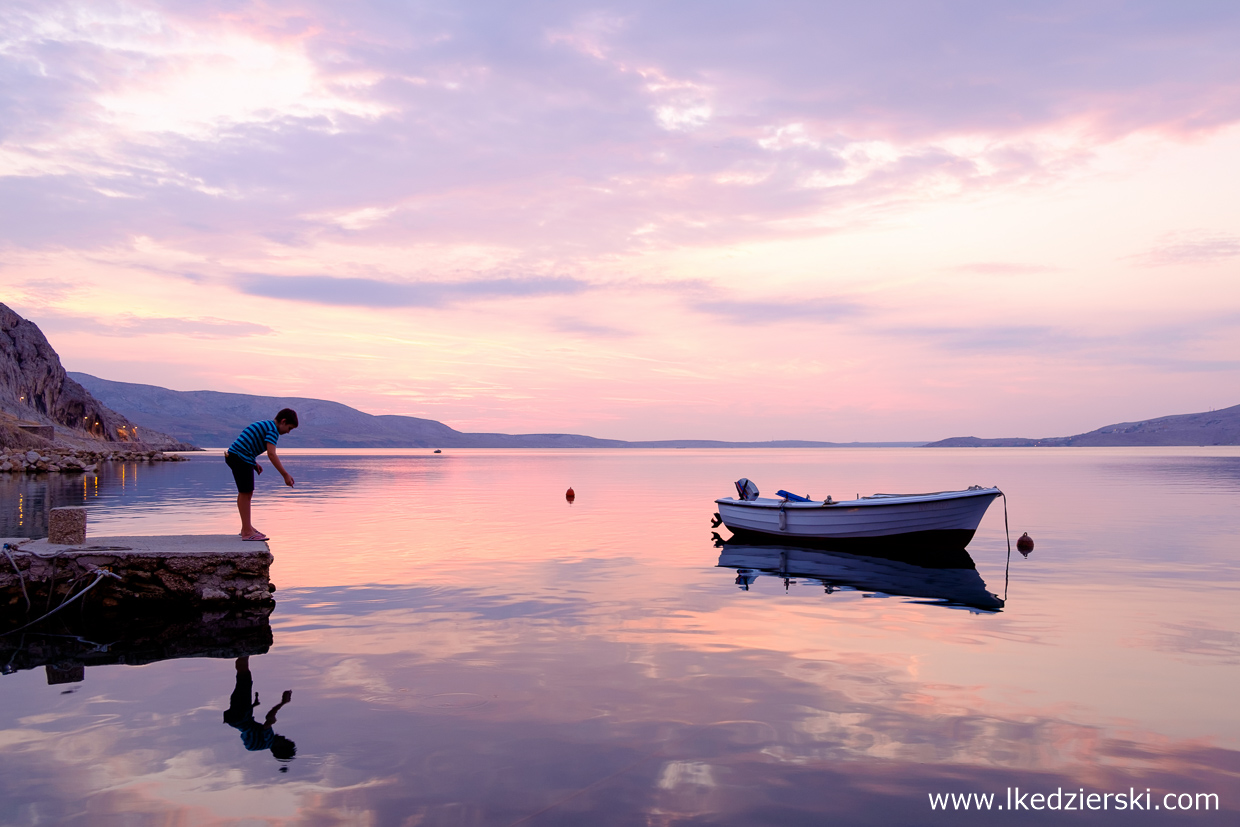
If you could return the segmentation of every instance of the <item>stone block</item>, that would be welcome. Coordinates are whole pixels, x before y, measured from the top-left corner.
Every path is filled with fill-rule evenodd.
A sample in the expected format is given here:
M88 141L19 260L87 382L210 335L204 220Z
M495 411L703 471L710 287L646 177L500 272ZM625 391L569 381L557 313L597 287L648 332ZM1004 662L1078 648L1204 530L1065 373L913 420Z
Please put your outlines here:
M48 685L55 685L80 682L84 681L84 663L67 663L65 664L46 664L45 669Z
M81 545L85 543L87 518L86 509L81 507L60 507L51 509L49 516L49 529L48 542L52 544L67 545Z

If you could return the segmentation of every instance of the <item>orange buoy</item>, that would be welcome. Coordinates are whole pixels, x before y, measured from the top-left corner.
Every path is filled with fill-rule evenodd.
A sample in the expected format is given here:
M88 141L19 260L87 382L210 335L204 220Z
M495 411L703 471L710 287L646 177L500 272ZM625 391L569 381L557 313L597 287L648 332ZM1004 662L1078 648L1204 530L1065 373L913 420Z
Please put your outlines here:
M1034 550L1035 545L1033 540L1026 531L1018 540L1016 544L1017 550L1026 556Z
M565 496L567 500L570 504L574 502L575 498L575 493L572 487L568 488Z

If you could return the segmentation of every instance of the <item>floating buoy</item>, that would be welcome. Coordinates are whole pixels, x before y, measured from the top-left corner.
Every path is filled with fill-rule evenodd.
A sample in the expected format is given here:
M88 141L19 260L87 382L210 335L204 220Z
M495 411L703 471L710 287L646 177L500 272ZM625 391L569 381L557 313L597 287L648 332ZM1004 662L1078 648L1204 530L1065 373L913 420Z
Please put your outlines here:
M1018 551L1023 555L1027 557L1034 549L1035 545L1033 540L1026 531L1017 541L1016 546Z
M575 498L575 493L572 487L568 488L565 496L567 500L570 504L574 502Z

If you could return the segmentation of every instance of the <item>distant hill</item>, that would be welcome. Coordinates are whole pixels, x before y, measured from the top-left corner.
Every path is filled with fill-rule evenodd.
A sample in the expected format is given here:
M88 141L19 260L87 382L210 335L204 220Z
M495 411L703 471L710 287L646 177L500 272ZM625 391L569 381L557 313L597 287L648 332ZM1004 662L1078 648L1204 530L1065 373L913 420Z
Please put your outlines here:
M1174 446L1195 446L1240 445L1240 405L1214 411L1168 416L1134 422L1128 422L1105 426L1090 432L1067 437L982 439L975 437L956 437L930 443L925 447L1035 447Z
M159 430L202 447L226 447L246 425L256 420L272 418L279 409L289 406L298 412L301 425L289 440L289 446L316 448L614 448L822 447L917 446L923 442L875 443L839 443L806 441L730 442L707 440L675 440L632 442L571 434L510 434L461 432L435 420L395 415L371 415L336 402L309 398L261 396L210 391L176 391L152 385L116 382L73 371L69 375L91 393L141 426Z

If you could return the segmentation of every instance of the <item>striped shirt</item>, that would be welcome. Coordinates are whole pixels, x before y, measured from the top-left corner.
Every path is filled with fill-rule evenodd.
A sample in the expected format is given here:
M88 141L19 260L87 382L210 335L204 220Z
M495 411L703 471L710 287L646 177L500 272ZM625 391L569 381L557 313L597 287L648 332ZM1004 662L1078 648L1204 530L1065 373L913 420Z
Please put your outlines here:
M271 728L258 723L252 719L244 724L236 726L240 731L240 736L246 749L250 751L257 751L271 748L275 735Z
M253 423L245 428L239 436L228 449L228 452L252 465L256 464L256 457L266 451L268 442L273 445L278 443L279 435L275 421L267 420Z

